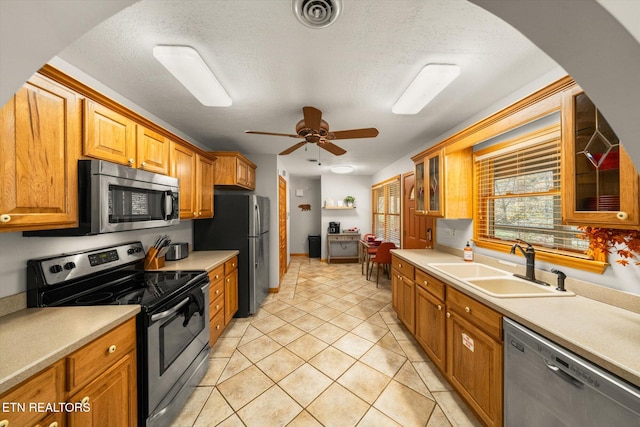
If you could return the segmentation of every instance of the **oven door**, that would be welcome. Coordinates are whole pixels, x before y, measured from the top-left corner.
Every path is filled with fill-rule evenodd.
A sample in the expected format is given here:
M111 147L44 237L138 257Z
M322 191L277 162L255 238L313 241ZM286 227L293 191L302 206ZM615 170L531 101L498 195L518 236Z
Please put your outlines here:
M179 193L178 188L162 183L144 181L135 179L136 177L121 177L105 175L94 175L92 179L91 204L91 223L92 233L96 234L167 226L179 223ZM148 174L146 171L139 171Z
M147 370L148 410L147 414L151 417L154 413L163 409L157 407L161 401L173 400L173 396L166 396L170 391L177 392L178 387L174 387L180 380L205 347L209 346L209 283L188 292L162 307L160 312L150 314L150 323L148 327L147 354ZM189 306L194 304L194 298L199 299L203 305L203 314L189 310Z

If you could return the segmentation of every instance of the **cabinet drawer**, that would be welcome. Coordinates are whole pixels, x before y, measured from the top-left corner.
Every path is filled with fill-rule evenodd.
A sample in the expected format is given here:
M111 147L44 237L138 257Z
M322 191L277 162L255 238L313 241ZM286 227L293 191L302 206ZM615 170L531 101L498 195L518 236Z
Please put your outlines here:
M13 403L17 405L24 405L24 408L9 407L7 412L0 412L0 421L5 420L9 422L8 426L30 426L35 425L47 416L47 412L42 412L36 408L31 408L29 404L36 404L44 406L48 403L55 403L64 401L63 397L64 391L64 363L58 362L15 387L6 393L0 396L0 401L4 403Z
M136 329L135 318L130 320L103 335L70 355L66 358L67 370L67 381L66 390L71 391L91 380L119 360L125 355L136 348Z
M222 333L224 329L224 310L221 310L215 317L210 320L210 345L212 346Z
M224 275L224 265L218 265L220 266L216 267L210 271L208 273L209 278L211 283L211 287L217 280L219 280L223 279Z
M502 315L459 291L449 286L447 291L447 307L457 313L462 317L480 328L485 332L499 341L502 341Z
M427 273L421 270L417 269L415 271L415 283L423 288L434 296L444 301L445 297L445 284L439 280Z
M396 256L392 255L392 264L393 268L397 270L400 274L412 280L414 279L414 270L415 270L413 265L401 259Z
M224 295L220 295L211 302L209 316L212 320L220 311L224 311Z
M224 272L226 276L238 267L238 261L237 256L236 256L231 259L225 262L224 267Z
M210 303L212 304L217 298L222 297L223 297L224 293L224 279L221 275L221 278L215 281L216 282L212 281L210 285L210 293L209 291L210 299Z

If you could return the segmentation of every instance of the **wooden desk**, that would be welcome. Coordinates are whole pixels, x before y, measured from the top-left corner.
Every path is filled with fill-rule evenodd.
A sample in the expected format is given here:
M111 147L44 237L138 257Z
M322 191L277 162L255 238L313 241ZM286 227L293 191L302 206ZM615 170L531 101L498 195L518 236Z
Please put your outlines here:
M359 242L362 236L358 233L340 233L336 234L327 234L327 263L330 265L331 259L352 260L358 262L360 258L359 255L359 249L358 240ZM349 246L353 249L346 252L343 250L340 255L336 254L332 255L332 246L337 245L338 243L343 249L347 249L345 246Z

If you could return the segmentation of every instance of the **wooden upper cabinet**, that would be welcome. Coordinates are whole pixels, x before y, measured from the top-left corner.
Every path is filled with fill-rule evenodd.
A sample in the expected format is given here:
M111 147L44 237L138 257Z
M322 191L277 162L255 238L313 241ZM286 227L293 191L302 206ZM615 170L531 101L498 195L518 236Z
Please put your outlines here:
M137 125L137 140L136 167L142 169L152 172L159 173L165 175L169 175L170 171L169 157L170 149L170 140L162 135L158 133L148 129L141 125Z
M75 227L78 223L77 172L77 161L80 155L81 133L81 111L80 100L74 92L42 76L34 75L1 110L0 123L0 187L0 231L19 231L26 230Z
M125 165L136 166L136 122L100 104L89 99L85 99L83 155Z
M196 156L196 198L197 218L212 218L214 215L214 201L213 197L214 193L214 175L215 171L214 164L214 160L198 154Z
M242 189L255 190L255 175L256 165L239 152L222 152L219 151L210 153L217 157L215 171L215 185L224 187L228 189Z
M196 176L195 172L196 166L196 153L189 148L175 142L171 142L171 173L170 175L179 179L180 201L180 219L190 219L195 218L197 214L196 209L196 188L195 184L196 180Z
M472 217L473 185L473 158L472 147L459 150L449 151L445 148L413 157L415 168L415 192L416 214L455 219Z
M637 228L640 224L639 174L615 133L601 113L580 87L575 86L563 93L562 117L563 139L562 183L563 201L563 219L567 224L588 225L616 228Z

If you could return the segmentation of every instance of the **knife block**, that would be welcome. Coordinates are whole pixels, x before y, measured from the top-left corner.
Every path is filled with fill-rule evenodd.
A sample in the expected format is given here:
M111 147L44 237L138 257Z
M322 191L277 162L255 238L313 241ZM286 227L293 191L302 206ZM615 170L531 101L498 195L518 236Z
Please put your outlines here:
M144 270L152 270L162 268L165 264L165 257L157 257L158 251L157 249L152 247L148 251L144 261Z

